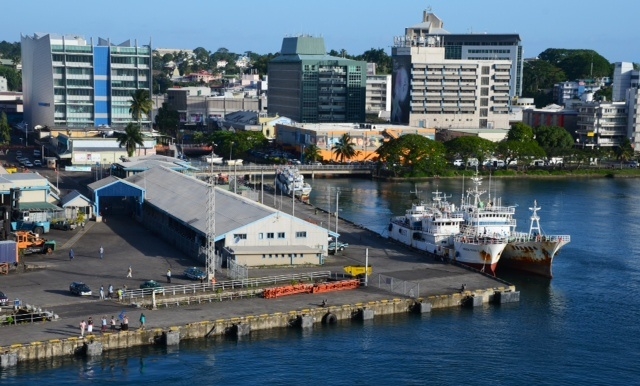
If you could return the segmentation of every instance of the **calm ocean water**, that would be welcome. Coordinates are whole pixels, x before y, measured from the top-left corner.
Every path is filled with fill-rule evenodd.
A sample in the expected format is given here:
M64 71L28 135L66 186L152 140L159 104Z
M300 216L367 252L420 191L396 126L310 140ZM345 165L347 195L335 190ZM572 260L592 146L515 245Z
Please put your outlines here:
M484 187L505 204L516 204L519 230L529 230L528 208L537 198L543 231L550 234L571 234L572 240L555 261L554 279L549 280L499 272L499 276L515 284L521 292L521 303L511 305L437 311L429 315L381 317L369 322L348 322L306 330L284 330L257 332L242 340L213 339L208 341L182 342L179 349L148 348L108 353L99 360L66 359L46 362L0 371L0 385L48 384L152 384L191 385L195 383L251 385L256 384L335 384L380 385L384 384L491 385L621 385L638 384L640 377L640 261L640 221L640 180L633 179L553 180L485 180ZM367 180L314 180L312 202L322 208L328 208L330 198L335 212L335 188L340 187L339 207L341 216L383 233L390 215L402 214L411 202L410 191L418 190L421 198L427 200L436 188L454 195L450 200L459 203L463 182L443 180L415 185L407 183L383 183Z

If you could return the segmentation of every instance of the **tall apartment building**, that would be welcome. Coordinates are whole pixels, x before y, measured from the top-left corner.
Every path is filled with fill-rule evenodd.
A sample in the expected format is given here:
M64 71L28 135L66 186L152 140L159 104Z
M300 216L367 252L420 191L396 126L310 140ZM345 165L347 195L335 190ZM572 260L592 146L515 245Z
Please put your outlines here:
M423 13L423 21L419 24L405 29L404 40L419 43L430 36L439 37L445 49L445 59L470 60L507 60L511 62L510 78L510 88L509 93L512 98L522 95L523 49L519 34L499 34L481 33L453 34L444 29L444 22L434 14L426 9Z
M633 63L627 62L618 62L614 64L614 74L612 96L612 101L617 102L625 100L629 88L638 88L640 79L640 71L634 69Z
M622 144L625 138L630 138L632 135L628 121L628 110L625 102L582 102L574 105L578 112L577 123L577 146L589 148L614 147Z
M423 34L408 40L404 37L396 37L392 51L394 65L391 122L420 127L454 128L484 128L507 129L509 125L509 114L511 70L512 62L508 60L480 60L446 59L442 37Z
M286 116L297 122L309 123L330 122L365 122L366 62L351 60L327 55L323 38L300 36L298 37L287 37L283 39L281 55L269 62L268 71L269 84L268 97L269 102L268 109L269 115Z
M366 113L370 114L375 113L386 112L390 113L391 109L392 76L390 74L386 75L368 75L366 81L366 99L365 103Z
M50 34L43 35L35 34L31 36L21 36L21 42L23 69L22 73L26 123L32 128L38 125L80 127L108 125L113 127L124 126L132 120L129 110L132 93L139 89L147 89L151 94L152 74L152 53L150 45L140 46L129 40L117 45L112 44L109 40L99 38L97 44L78 36L62 36ZM142 122L143 126L151 122L147 116Z

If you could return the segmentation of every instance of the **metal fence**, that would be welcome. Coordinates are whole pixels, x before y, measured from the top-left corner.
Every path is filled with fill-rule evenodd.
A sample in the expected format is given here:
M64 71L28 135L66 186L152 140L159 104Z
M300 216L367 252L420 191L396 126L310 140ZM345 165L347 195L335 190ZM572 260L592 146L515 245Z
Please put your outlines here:
M252 289L296 281L308 281L323 280L331 277L331 271L320 271L307 273L275 276L224 281L213 283L196 283L192 284L161 287L153 289L144 289L128 290L124 292L122 301L133 303L139 301L152 298L152 293L155 292L156 297L179 296L191 296L199 294L219 294L228 291L233 291L247 289Z
M228 260L228 266L227 273L228 271L228 276L235 280L239 280L248 279L249 275L249 270L248 266L239 264L233 260Z
M369 280L369 284L390 292L399 294L413 298L420 297L420 288L419 283L406 281L380 274L378 274L377 280Z

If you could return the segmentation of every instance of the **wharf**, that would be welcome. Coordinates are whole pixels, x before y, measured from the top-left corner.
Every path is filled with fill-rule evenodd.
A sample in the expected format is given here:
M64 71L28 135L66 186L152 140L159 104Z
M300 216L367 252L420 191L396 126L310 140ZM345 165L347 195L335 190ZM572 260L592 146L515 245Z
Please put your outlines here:
M369 249L369 264L375 268L368 286L356 290L289 296L275 299L249 298L218 302L205 302L153 310L136 308L110 300L101 301L96 296L100 286L137 288L144 281L154 279L166 286L164 276L168 268L173 272L172 285L193 283L180 275L184 269L195 264L181 253L129 218L113 215L104 223L89 222L85 230L53 231L45 236L58 242L58 249L52 256L30 255L25 258L27 266L42 268L24 272L20 269L0 278L0 289L11 298L53 312L60 317L56 321L3 327L0 336L0 354L18 353L18 360L49 358L58 355L69 355L87 342L78 338L80 321L92 316L95 326L93 340L102 344L106 349L121 348L152 343L167 332L179 331L180 338L194 338L228 332L229 328L241 324L253 325L253 329L271 328L288 326L292 319L311 314L317 324L328 311L334 313L339 321L365 309L374 310L375 314L408 312L416 302L424 301L434 308L457 307L466 298L475 297L474 305L484 304L493 298L495 291L515 292L515 287L493 277L437 260L342 220L340 224L341 242L350 243L346 250L329 256L322 267L250 269L250 277L261 277L323 270L341 273L344 265L365 264L365 249ZM118 316L123 310L129 315L131 331L102 335L98 333L101 316ZM404 294L393 293L375 286L379 274L419 285L418 293ZM318 223L326 218L326 212L296 202L295 216ZM69 294L68 287L71 281L84 281L93 289L94 297L77 297ZM138 331L140 312L146 313L147 329ZM69 247L74 249L75 259L68 260ZM133 278L126 278L128 266L133 268ZM319 307L324 298L328 301L328 308ZM291 212L291 207L281 203L283 211ZM99 258L99 248L104 247L104 259ZM467 293L459 294L462 284L466 286ZM265 203L274 202L271 198L265 193Z

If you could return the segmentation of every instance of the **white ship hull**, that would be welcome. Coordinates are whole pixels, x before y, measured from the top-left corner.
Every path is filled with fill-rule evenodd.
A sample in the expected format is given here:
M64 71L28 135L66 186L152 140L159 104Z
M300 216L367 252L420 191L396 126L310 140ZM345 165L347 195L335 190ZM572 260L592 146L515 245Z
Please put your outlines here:
M506 240L487 239L485 242L483 239L469 239L462 237L457 237L454 241L454 260L462 264L467 265L484 272L495 275L495 271L502 254L507 244Z

